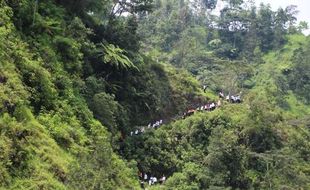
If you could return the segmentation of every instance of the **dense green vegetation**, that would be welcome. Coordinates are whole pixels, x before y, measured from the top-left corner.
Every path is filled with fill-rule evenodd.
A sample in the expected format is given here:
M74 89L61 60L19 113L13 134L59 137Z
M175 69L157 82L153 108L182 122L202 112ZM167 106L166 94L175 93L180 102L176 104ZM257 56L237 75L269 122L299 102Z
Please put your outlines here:
M194 0L134 0L130 1L98 0L61 1L57 0L0 0L0 189L140 189L139 171L156 177L167 176L165 184L152 186L147 189L310 189L310 117L310 56L310 38L303 35L302 30L307 28L307 23L296 24L296 7L291 6L274 11L267 4L256 7L248 0L223 0L226 4L218 16L213 13L218 1ZM184 112L207 102L218 100L217 93L222 90L227 94L242 93L243 104L225 103L213 112L200 112L184 119L180 117ZM130 136L130 132L161 118L166 123L156 130L149 130L143 134ZM208 86L205 93L201 88L202 84Z

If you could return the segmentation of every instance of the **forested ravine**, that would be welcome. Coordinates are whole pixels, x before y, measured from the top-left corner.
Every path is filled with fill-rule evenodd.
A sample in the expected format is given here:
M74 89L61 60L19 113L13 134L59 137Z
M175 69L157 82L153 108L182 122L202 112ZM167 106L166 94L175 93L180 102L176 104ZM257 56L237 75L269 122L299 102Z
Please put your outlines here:
M171 189L184 190L207 189L213 190L246 189L310 189L310 38L302 33L309 27L306 22L297 22L298 7L292 5L274 10L268 5L255 6L255 2L248 0L45 0L0 0L0 190L92 190Z

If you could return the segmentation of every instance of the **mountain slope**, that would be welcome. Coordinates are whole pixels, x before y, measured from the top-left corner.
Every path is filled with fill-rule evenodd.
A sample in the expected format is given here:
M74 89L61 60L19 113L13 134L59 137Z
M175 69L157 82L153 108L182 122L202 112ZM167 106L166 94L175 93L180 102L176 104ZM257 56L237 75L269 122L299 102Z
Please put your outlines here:
M255 86L253 92L257 94L264 93L263 95L267 97L273 103L277 105L284 110L286 114L296 117L302 117L310 114L310 110L308 105L306 101L293 90L292 86L290 86L290 74L294 69L296 65L295 58L299 50L303 48L308 46L310 42L308 37L301 35L293 35L288 37L288 43L282 48L278 50L269 53L263 57L265 63L257 66L256 76L254 76ZM296 73L295 72L297 81L303 79ZM304 72L308 71L306 66ZM300 72L300 76L303 74ZM307 60L305 57L303 59Z

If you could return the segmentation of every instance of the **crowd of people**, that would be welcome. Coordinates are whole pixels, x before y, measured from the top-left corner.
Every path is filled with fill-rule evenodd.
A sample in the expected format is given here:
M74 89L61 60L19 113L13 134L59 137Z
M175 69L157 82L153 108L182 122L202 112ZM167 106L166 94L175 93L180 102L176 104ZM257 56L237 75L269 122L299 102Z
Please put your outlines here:
M221 99L217 101L219 102L210 102L206 104L199 106L195 109L190 109L186 112L184 113L182 117L183 119L194 114L197 111L212 111L221 106L222 104L222 100L226 99L225 100L230 103L240 103L242 102L241 97L241 95L230 95L230 92L226 97L222 91L220 92L219 93L219 98Z
M233 103L241 103L241 99L240 95L234 95L236 96L232 95L232 96L227 95L226 98L227 101Z
M183 119L194 114L195 112L200 111L208 111L210 112L221 106L223 101L225 100L230 103L240 103L242 102L241 97L241 95L230 95L230 92L226 97L223 92L219 92L219 98L218 102L210 102L197 107L196 109L190 109L182 115ZM146 182L149 186L157 184L163 184L166 180L166 176L164 175L158 179L158 178L152 175L150 175L150 176L146 173L139 172L139 177L141 185L141 188L145 189L145 184ZM134 131L131 131L130 134L131 136L136 135L138 135L145 132L147 128L148 129L156 129L162 125L164 120L160 120L153 123L149 123L146 127L140 127Z
M183 113L182 119L183 117L183 119L194 114L197 111L212 111L216 109L216 108L221 106L221 101L216 102L218 103L212 102L199 106L195 109L189 109L187 112Z
M148 127L143 126L138 128L135 130L130 132L130 136L137 135L138 135L145 132L147 128L148 129L156 129L160 127L163 123L163 122L162 118L161 120L159 120L153 123L150 123L146 126Z
M222 91L218 93L220 100L219 98L218 102L210 102L206 104L199 106L195 109L190 109L184 113L183 113L182 117L183 119L194 114L197 111L212 111L221 106L222 104L222 100L225 100L230 103L240 103L242 102L241 97L241 93L237 95L230 95L230 93L227 93L229 94L225 96L225 95ZM130 132L130 136L137 135L144 133L146 130L147 129L156 129L160 127L163 123L163 121L162 119L153 123L149 123L147 126L143 126L138 128L135 130Z
M225 96L223 92L220 92L219 94L219 98L224 99L224 97L226 101L232 103L241 103L241 91L240 94L236 95L230 95L230 92L229 94Z
M152 175L148 175L147 173L142 174L144 173L140 172L139 174L139 178L141 186L141 188L145 189L145 184L146 182L149 186L159 184L157 183L162 184L166 181L166 176L164 175L158 179L158 178Z

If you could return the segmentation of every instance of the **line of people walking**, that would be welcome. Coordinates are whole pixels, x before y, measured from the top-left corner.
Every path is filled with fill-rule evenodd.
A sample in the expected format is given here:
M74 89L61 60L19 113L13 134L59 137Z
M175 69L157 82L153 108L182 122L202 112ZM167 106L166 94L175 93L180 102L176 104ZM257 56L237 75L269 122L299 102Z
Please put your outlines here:
M210 102L206 104L200 106L195 109L189 109L187 112L183 113L182 119L183 117L183 119L194 114L197 111L212 111L219 107L221 107L222 103L222 100L225 100L230 103L240 103L242 102L241 97L241 92L237 95L230 95L230 92L226 97L225 95L222 91L218 93L220 100L219 98L218 102Z
M234 95L230 95L230 93L227 93L229 94L225 96L223 92L219 92L219 98L224 99L224 97L226 101L232 103L240 103L242 102L241 98L241 94L243 92L240 92L240 94Z
M222 91L218 94L220 99L216 102L209 102L206 104L199 106L195 109L190 109L182 115L183 120L184 119L192 115L198 111L208 111L210 112L221 106L223 101L225 100L230 103L240 103L242 102L241 97L241 93L237 95L230 95L230 93L227 93L229 94L225 96L225 95ZM158 179L157 177L153 175L149 175L146 173L139 172L139 176L140 184L142 189L145 189L145 185L146 183L150 186L158 184L158 183L161 184L165 183L166 180L166 176L164 175ZM135 130L136 131L131 131L130 134L131 136L136 135L138 135L145 132L147 128L148 129L156 129L160 127L163 123L163 120L160 120L153 123L149 123L146 127L141 127Z
M221 106L221 101L216 102L218 103L212 102L208 103L200 106L195 109L190 109L186 112L182 114L184 115L182 117L184 120L185 118L190 116L194 114L195 112L200 111L212 111L216 109L216 108Z
M230 103L241 103L242 101L241 97L241 93L236 95L230 95L230 93L227 94L226 97L222 90L221 92L218 93L219 99L217 102L210 102L197 107L196 109L190 109L183 113L182 118L183 119L192 115L197 111L208 111L210 112L214 110L222 105L222 99L223 101L225 100ZM140 127L135 130L130 132L130 136L137 135L144 133L147 129L156 129L160 127L163 123L163 121L162 119L152 123L150 123L146 126L144 126Z
M160 127L163 123L163 120L161 119L153 123L150 123L146 126L148 127L143 126L138 128L135 130L130 132L130 136L137 135L138 135L145 132L147 128L148 129L156 129Z
M164 175L162 175L159 179L153 175L149 175L146 173L139 172L139 177L141 188L145 189L145 183L146 183L150 186L155 185L159 183L160 184L164 184L164 183L166 180L166 176Z

